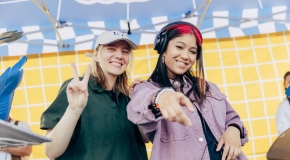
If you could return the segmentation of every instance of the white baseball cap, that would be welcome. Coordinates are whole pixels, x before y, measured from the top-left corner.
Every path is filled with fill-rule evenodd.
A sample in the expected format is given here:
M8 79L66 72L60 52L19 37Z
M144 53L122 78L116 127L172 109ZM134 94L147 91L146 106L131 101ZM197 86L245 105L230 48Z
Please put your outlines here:
M109 44L111 43L122 40L126 41L132 50L136 49L137 47L135 43L128 39L128 37L123 33L119 31L105 31L101 33L96 40L95 46L95 50L100 44L103 45Z

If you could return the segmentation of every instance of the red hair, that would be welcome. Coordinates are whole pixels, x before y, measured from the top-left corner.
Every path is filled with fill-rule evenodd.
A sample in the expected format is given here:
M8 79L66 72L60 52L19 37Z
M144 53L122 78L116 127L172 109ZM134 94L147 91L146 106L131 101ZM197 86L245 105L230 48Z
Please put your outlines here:
M202 46L202 36L200 32L196 27L184 24L176 24L178 25L174 25L165 29L168 31L172 29L175 29L180 35L187 34L194 34L197 40L198 45Z

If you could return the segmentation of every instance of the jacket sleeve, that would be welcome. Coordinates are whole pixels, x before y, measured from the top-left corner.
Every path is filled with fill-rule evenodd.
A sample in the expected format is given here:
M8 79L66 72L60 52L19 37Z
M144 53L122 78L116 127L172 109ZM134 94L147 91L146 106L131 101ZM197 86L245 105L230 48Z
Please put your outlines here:
M290 122L289 120L290 116L290 112L289 108L290 106L287 104L289 104L288 101L286 101L285 100L281 102L277 110L276 115L276 122L277 130L279 135L285 131L289 128L290 128ZM284 102L288 102L286 103Z
M156 118L156 115L150 110L148 106L150 105L152 100L152 96L159 90L159 88L148 82L143 82L135 86L134 90L131 96L131 100L128 105L127 108L128 119L134 123L142 126L145 134L156 130L159 123L159 120L162 119L162 116Z
M237 127L240 131L241 141L241 145L244 146L247 141L248 143L248 133L243 123L240 119L240 117L237 113L232 107L226 99L225 98L226 112L226 128L230 127L228 126L233 126Z

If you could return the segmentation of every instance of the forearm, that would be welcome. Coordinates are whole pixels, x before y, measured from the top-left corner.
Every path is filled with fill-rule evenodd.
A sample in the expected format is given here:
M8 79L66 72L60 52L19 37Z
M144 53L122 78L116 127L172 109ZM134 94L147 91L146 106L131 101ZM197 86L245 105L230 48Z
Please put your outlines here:
M66 111L63 116L58 123L52 130L47 132L47 137L52 139L52 142L48 143L45 144L45 153L50 159L54 159L58 157L63 154L66 149L67 148L70 141L76 125L79 118L82 112L82 110L78 109L79 110L75 110L69 109L72 107L68 107Z
M159 88L151 86L151 84L145 82L140 84L139 84L135 87L133 92L132 95L131 100L127 106L128 119L134 123L137 124L144 124L149 123L156 120L154 115L150 109L149 110L149 105L151 105L153 96L159 89Z
M32 146L25 146L27 147L23 147L7 148L3 150L6 151L6 152L12 154L10 155L18 156L22 156L20 157L26 156L30 156L30 155L32 151Z

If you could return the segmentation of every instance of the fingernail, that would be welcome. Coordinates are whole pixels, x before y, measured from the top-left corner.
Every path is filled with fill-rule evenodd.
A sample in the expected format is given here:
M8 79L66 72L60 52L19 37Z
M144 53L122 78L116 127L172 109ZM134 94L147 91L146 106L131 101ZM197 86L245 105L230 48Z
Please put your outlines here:
M192 126L192 124L189 120L189 123L188 121L186 125L188 126Z

